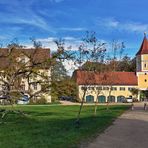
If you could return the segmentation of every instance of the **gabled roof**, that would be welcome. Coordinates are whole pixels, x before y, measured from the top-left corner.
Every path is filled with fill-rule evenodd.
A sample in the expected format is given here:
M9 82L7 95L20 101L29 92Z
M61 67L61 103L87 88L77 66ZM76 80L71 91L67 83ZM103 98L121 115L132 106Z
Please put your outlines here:
M146 37L146 35L145 35L141 46L139 50L136 55L147 54L148 54L148 41Z
M101 72L88 71L76 70L73 75L73 76L75 80L78 85L138 85L137 78L136 74L133 72L109 72L99 73Z
M0 48L0 67L1 69L6 68L9 66L10 66L11 62L11 57L7 56L10 54L10 51L12 56L15 55L16 55L17 58L18 54L21 55L23 55L29 58L29 57L32 58L33 62L36 63L43 62L50 58L50 49L48 48L37 48L39 49L31 48L27 49L23 48L17 48L11 49L11 52L10 49L6 48Z

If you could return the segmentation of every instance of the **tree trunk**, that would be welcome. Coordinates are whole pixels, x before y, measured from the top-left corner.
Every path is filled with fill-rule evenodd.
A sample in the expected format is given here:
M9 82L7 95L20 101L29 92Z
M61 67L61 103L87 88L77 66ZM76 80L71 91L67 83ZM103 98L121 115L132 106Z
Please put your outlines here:
M86 90L84 90L84 92L81 103L80 108L78 113L76 122L75 122L78 127L80 123L80 116L84 102L85 98Z
M97 99L100 93L99 91L97 94L97 95L95 103L94 116L96 116L98 104Z
M109 90L109 95L107 99L107 106L106 110L109 111L109 102L110 104L109 99L111 94L111 90Z
M97 107L98 103L96 100L95 105L94 116L96 116L97 111Z

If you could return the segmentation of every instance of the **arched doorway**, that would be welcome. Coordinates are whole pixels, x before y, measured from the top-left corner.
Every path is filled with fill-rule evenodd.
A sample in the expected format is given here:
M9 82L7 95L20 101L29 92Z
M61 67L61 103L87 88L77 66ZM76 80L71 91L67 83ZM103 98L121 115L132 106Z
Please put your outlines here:
M98 102L101 103L105 103L106 101L106 97L102 95L100 96L98 96Z
M108 97L108 102L115 102L115 96L111 96L113 95L109 96Z
M125 99L125 97L123 96L118 96L117 98L117 102L123 102Z
M89 103L93 103L94 101L94 96L90 95L86 96L86 102Z

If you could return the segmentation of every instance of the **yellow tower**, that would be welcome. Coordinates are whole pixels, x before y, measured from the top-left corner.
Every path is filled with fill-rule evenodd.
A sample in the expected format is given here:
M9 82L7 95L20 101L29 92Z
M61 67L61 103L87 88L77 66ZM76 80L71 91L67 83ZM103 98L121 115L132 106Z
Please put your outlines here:
M144 34L144 38L141 46L139 50L136 55L136 66L138 81L138 88L141 90L148 90L148 41L146 37L146 34Z

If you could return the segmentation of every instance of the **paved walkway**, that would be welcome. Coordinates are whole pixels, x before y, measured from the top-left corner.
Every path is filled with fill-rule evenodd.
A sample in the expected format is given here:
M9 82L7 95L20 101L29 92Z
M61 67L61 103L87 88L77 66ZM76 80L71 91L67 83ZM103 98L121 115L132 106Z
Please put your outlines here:
M128 111L126 112L115 121L114 124L107 129L106 129L104 133L99 136L87 146L84 147L87 148L148 148L148 110L146 111L143 110L143 107L144 103L138 103L136 104L135 105L135 110L133 111Z
M65 101L60 101L61 105L79 105L81 104L77 102ZM110 103L110 105L129 105L129 103ZM87 106L90 105L94 105L94 103L84 103L84 107L86 104ZM98 103L98 105L106 105L106 103Z

